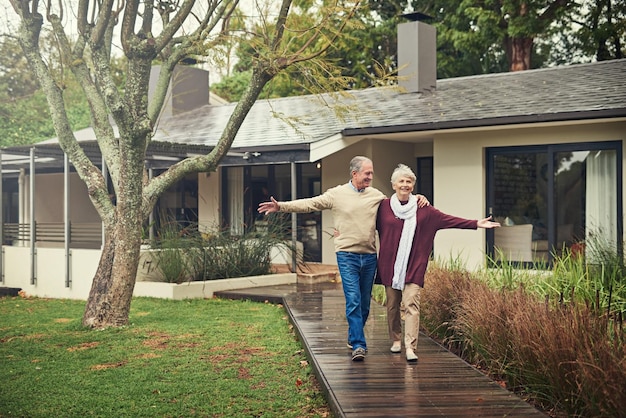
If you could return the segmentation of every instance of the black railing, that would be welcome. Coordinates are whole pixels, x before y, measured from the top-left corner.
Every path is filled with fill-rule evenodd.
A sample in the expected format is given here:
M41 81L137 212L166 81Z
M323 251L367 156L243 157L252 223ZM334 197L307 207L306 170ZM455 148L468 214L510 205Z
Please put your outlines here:
M102 241L102 227L100 223L70 223L70 245L74 248L99 248ZM61 243L65 242L65 223L35 223L35 235L34 239L36 243ZM19 242L27 246L31 238L31 223L5 223L3 226L3 245L12 245Z

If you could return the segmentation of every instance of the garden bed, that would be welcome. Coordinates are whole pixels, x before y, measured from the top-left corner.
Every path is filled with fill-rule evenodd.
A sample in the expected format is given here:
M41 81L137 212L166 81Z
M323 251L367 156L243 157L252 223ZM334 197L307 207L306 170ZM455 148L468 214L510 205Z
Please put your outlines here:
M161 282L139 281L136 282L133 295L138 296L151 297L177 300L199 298L212 298L214 293L218 291L231 290L246 288L291 284L295 284L299 276L295 273L279 273L267 275L236 278L186 282L181 284Z
M313 263L298 264L296 273L291 273L291 267L287 264L274 264L272 268L273 274L247 277L186 282L179 284L145 280L136 282L134 290L134 296L140 296L179 300L197 298L212 298L215 292L229 290L300 283L309 284L340 281L340 277L337 266Z

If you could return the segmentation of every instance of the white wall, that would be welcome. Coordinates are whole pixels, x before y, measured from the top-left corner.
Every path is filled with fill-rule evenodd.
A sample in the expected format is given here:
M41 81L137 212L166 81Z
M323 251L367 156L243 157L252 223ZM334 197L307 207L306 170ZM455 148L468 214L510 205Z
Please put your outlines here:
M444 137L438 135L433 147L433 178L434 184L435 206L444 213L468 219L479 219L485 217L485 190L484 149L471 138L465 135ZM438 232L435 239L434 252L435 258L440 258L444 260L459 259L464 262L467 267L471 269L483 266L486 243L485 230L472 231L450 230L443 230Z
M30 263L30 247L19 247L3 246L4 256L3 262L4 274L4 280L3 287L20 288L29 295L40 297L73 299L86 300L90 291L92 280L95 274L100 257L100 250L89 250L71 249L70 258L71 283L70 287L66 287L66 264L63 248L38 248L35 265L35 273L36 281L34 285L30 283L31 272ZM14 260L20 260L19 264Z
M69 276L71 281L69 287L66 284L67 270L64 250L57 248L38 248L35 259L35 283L31 285L30 247L21 247L3 246L3 260L4 280L0 286L21 289L29 296L48 298L87 300L100 258L101 250L77 249L70 250ZM268 285L296 283L297 274L282 274L250 277L243 281L239 279L228 280L215 280L203 282L194 282L178 285L162 282L162 275L155 267L155 261L151 256L151 252L142 250L134 295L180 299L188 297L212 297L213 291ZM274 263L284 263L291 255L283 249L273 248L270 255ZM156 280L161 282L152 282L148 280ZM298 249L302 251L301 244Z

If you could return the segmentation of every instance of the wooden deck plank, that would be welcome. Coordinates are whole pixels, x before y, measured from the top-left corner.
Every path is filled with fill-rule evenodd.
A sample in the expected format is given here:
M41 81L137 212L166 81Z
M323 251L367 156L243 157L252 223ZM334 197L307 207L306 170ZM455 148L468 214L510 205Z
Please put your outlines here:
M390 353L385 308L374 302L365 330L368 346L368 352L363 362L351 362L351 351L347 347L347 325L344 313L344 299L340 284L322 283L318 285L296 286L278 286L223 292L219 292L215 296L261 300L282 300L301 339L316 375L326 395L334 414L339 417L546 417L543 413L514 394L504 389L457 356L447 350L425 335L420 334L417 353L419 360L415 363L408 363L402 354Z

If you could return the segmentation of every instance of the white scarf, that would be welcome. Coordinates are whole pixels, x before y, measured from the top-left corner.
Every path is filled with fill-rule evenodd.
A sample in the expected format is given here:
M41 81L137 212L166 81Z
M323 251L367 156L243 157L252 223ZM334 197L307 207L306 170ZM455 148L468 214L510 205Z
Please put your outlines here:
M395 192L390 199L391 208L397 218L404 220L403 227L398 247L398 249L394 265L394 275L392 281L392 288L399 290L403 290L405 282L408 260L411 251L416 225L417 199L415 195L410 195L408 203L403 205L400 202Z

